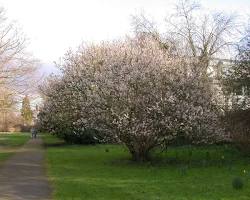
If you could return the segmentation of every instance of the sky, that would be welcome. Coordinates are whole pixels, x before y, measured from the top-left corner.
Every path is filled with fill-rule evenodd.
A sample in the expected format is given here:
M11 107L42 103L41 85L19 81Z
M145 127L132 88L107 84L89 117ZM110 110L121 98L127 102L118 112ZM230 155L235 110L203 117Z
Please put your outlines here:
M82 42L96 42L116 39L121 38L132 32L131 23L131 16L142 13L143 12L155 21L162 22L168 12L170 12L177 1L171 0L0 0L0 4L6 11L6 15L10 20L14 20L22 29L25 34L29 39L28 50L46 66L48 71L53 66L53 62L59 60L69 48L76 48ZM243 18L250 15L250 0L200 0L199 2L206 8L210 10L224 11L230 13L237 13Z

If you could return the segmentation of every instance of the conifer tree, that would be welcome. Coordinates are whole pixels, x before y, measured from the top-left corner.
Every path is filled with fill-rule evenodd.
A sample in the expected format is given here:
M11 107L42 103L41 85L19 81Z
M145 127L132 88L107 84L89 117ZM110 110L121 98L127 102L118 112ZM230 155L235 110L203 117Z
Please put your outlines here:
M29 97L26 95L23 100L22 102L21 115L23 119L24 125L30 125L32 123L33 113L31 109Z

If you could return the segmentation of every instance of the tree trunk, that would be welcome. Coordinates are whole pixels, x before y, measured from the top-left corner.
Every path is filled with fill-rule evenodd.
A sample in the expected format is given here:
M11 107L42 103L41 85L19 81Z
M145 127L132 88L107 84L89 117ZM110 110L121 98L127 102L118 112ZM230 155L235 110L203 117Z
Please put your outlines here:
M131 150L130 152L132 155L132 159L137 162L145 162L150 160L149 151L148 149L140 149L142 150L134 151L136 150Z

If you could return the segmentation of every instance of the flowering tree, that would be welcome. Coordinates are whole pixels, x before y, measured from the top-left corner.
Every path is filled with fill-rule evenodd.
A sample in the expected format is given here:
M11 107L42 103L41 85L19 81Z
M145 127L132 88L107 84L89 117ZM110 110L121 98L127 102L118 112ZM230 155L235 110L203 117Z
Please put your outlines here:
M208 79L204 79L192 68L196 65L195 61L176 56L173 50L169 51L151 38L143 35L132 39L129 38L122 42L107 43L86 47L80 47L76 53L68 52L61 67L63 76L52 79L43 90L45 97L45 104L40 116L40 121L49 126L50 130L58 132L63 129L74 135L78 134L85 130L96 130L100 133L105 133L105 137L109 137L124 143L129 150L134 160L143 161L149 159L149 153L154 147L171 142L182 136L192 143L206 143L215 141L218 131L215 130L218 124L218 113Z

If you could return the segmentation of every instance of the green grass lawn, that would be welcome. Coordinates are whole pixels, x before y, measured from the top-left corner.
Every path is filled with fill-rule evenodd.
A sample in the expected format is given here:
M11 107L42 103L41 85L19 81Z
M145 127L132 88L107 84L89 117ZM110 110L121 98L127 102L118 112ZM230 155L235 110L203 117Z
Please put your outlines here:
M137 164L131 161L128 151L123 147L119 145L99 145L93 146L65 145L59 140L49 135L45 135L46 153L48 165L48 174L54 187L54 199L61 200L164 200L250 200L250 159L242 156L237 150L230 146L196 147L191 147L173 148L164 153L156 154L154 162L150 163ZM244 183L244 188L240 190L236 190L232 188L232 179L237 176L243 177Z
M29 137L29 134L25 133L0 133L0 162L6 160L10 156L21 146L28 141Z

